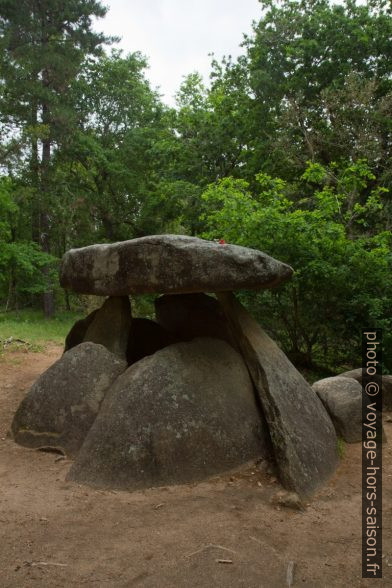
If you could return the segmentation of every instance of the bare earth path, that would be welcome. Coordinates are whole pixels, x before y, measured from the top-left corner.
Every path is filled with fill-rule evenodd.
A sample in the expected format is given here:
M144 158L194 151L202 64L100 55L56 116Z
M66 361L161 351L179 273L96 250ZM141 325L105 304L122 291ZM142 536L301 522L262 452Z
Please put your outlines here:
M33 451L17 446L7 435L14 411L35 378L60 356L61 348L53 346L43 353L8 352L0 361L0 588L31 588L78 587L117 588L138 586L155 588L216 587L270 588L287 586L287 570L289 562L295 562L293 586L322 587L392 586L392 444L384 447L384 580L361 581L360 517L361 495L361 457L359 444L346 446L345 456L336 475L303 512L273 506L269 499L280 489L275 477L256 466L244 468L240 473L219 477L203 484L157 489L135 493L99 491L64 482L70 461L57 460L58 455ZM387 436L392 440L392 422L385 422Z

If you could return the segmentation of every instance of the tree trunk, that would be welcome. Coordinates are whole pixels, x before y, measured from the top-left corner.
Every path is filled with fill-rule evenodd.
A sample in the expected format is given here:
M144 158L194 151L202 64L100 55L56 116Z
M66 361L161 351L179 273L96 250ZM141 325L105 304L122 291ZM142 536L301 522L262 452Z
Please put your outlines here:
M14 268L12 267L10 275L9 283L8 294L5 311L7 312L15 307L16 303L16 282Z
M69 292L66 288L64 291L65 303L66 309L67 311L71 311L70 299L69 294Z
M39 170L38 145L37 137L33 134L31 141L31 155L30 164L31 182L33 187L33 191L31 207L31 223L32 239L35 243L40 244L40 210L39 193L40 189ZM33 100L31 112L31 125L35 132L36 127L38 123L38 108L37 101Z
M43 204L40 214L40 225L41 233L40 238L42 251L50 255L50 219L48 211L50 200L49 195L50 191L49 180L49 170L51 154L51 141L50 136L42 141L41 178L41 188ZM54 314L54 296L50 281L50 269L48 265L43 268L43 272L47 288L43 295L43 306L45 318L51 318ZM42 120L44 125L50 125L50 115L48 105L44 103L42 107Z

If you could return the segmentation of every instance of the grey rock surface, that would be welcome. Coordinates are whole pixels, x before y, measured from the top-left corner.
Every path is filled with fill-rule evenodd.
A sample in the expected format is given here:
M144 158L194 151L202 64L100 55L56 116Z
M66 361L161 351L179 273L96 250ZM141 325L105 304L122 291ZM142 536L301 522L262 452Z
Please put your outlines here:
M361 441L362 435L362 390L361 386L355 379L343 377L329 377L314 383L312 387L319 397L332 419L338 436L343 438L347 442L357 442Z
M131 489L197 481L239 465L253 458L265 456L268 451L268 435L263 417L259 412L251 380L241 356L226 343L218 339L200 338L188 343L179 343L165 348L131 366L116 382L107 396L79 454L68 475L68 479L98 487Z
M293 271L291 267L259 251L234 245L211 242L194 237L175 235L155 235L112 244L100 244L68 251L63 257L60 274L60 282L63 287L79 293L116 296L141 293L184 293L222 291L241 289L271 288L290 278Z
M86 331L83 341L104 345L111 352L125 359L132 320L130 303L128 296L120 296L118 297L109 297L95 314Z
M339 374L338 373L338 377L344 377L352 379L354 379L360 383L362 382L362 368L358 368Z
M392 411L392 375L382 375L382 400L383 410L388 411ZM359 368L352 370L341 373L339 376L340 377L352 378L362 384L362 368Z
M66 337L65 342L64 352L65 352L79 344L83 342L86 334L87 330L93 321L99 309L95 309L97 310L92 311L88 316L75 322L71 329Z
M105 347L91 343L83 343L68 351L46 371L37 380L21 403L14 417L11 428L14 439L19 444L33 448L56 448L71 456L75 456L79 450L100 409L101 403L108 389L126 368L126 362L109 352Z
M235 335L259 396L269 429L280 479L286 489L294 491L301 497L309 496L333 473L338 463L337 439L332 421L320 400L309 385L280 349L249 314L233 295L224 293L218 295L228 320Z

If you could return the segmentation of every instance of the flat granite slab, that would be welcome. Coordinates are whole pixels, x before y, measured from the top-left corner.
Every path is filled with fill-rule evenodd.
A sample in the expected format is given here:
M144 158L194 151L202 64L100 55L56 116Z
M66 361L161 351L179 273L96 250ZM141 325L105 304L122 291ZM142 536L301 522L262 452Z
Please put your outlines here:
M100 295L117 296L146 293L183 293L228 291L242 289L251 289L272 288L291 278L293 272L292 268L260 251L229 244L222 244L193 237L176 235L156 235L110 244L99 244L68 251L63 258L60 273L60 283L62 287L79 293Z

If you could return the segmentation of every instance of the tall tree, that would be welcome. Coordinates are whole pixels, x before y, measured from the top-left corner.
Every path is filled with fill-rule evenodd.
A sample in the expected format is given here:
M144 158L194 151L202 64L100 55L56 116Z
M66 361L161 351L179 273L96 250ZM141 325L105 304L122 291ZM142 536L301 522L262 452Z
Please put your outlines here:
M291 179L304 167L306 160L317 161L327 165L332 161L354 157L368 157L369 145L377 143L377 157L385 162L391 158L391 137L390 112L392 81L392 11L390 3L384 0L369 0L365 3L347 0L337 3L330 0L259 0L265 12L254 28L254 34L245 40L249 76L249 95L253 98L249 115L253 119L252 144L249 161L250 176L261 169ZM382 176L389 166L377 171L377 175Z
M0 108L4 119L20 136L25 158L29 160L29 172L31 185L34 189L31 207L32 229L33 238L38 242L43 252L49 254L51 250L50 235L53 221L51 213L52 204L53 174L52 158L54 154L67 140L75 126L74 114L70 100L70 85L79 73L87 55L98 55L106 38L92 30L92 19L105 16L106 10L98 0L21 0L17 3L12 0L0 0L0 35L2 92ZM44 272L47 276L47 287L43 297L45 316L50 317L54 311L54 299L49 277L49 267L45 266Z
M228 242L263 250L293 266L295 270L294 278L279 288L259 293L250 292L242 293L247 303L264 324L286 349L296 363L310 366L314 360L334 367L348 362L355 365L360 359L361 326L372 324L384 329L385 369L392 370L392 339L390 335L392 324L392 232L387 229L388 223L382 201L383 190L364 161L342 169L335 165L327 169L318 164L310 164L295 190L284 181L261 173L255 178L259 188L252 193L246 181L228 177L210 185L204 193L206 232L207 238L223 238ZM354 195L362 192L361 204L352 205ZM291 196L297 189L302 198ZM329 183L331 174L335 176L334 184ZM369 192L369 184L374 186Z
M123 55L115 49L110 55L106 55L97 60L89 60L84 67L83 73L73 85L75 110L79 121L78 129L70 142L57 159L57 178L61 177L78 197L78 211L85 210L90 218L91 231L88 235L74 234L74 244L82 245L92 238L107 241L119 240L139 236L144 233L149 200L155 200L155 187L160 178L161 157L156 146L166 133L165 109L145 78L146 60L138 53ZM153 218L148 226L153 225Z

